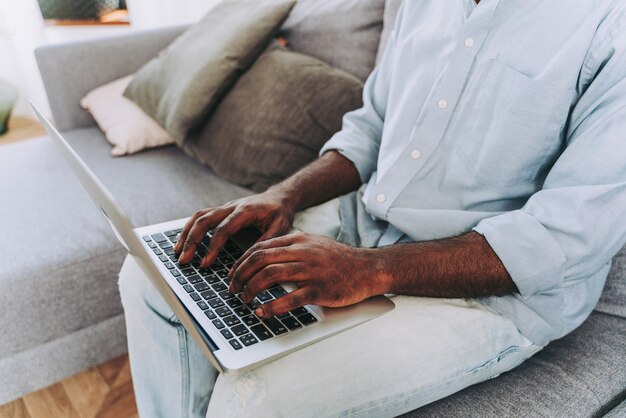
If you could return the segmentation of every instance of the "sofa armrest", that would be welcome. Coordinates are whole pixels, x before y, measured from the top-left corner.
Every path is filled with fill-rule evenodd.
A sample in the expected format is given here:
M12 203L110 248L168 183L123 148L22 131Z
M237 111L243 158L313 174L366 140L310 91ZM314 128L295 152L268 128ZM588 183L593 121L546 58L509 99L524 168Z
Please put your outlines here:
M169 28L138 32L127 35L73 43L45 46L35 49L35 54L56 126L61 130L93 125L94 122L90 114L81 108L79 102L88 92L99 86L137 71L140 67L155 56L185 30L188 26L178 26Z

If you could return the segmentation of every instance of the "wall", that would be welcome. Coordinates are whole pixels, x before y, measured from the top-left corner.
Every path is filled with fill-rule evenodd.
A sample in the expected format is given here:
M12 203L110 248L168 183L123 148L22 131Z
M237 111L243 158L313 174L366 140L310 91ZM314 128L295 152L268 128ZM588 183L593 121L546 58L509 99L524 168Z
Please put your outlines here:
M17 86L20 93L19 100L14 112L17 115L32 115L28 102L28 98L40 105L45 113L50 113L45 93L34 57L33 52L36 48L43 45L76 41L118 35L138 30L176 25L184 23L192 23L200 18L220 0L127 0L131 21L131 26L48 26L44 24L36 0L0 0L0 78L10 81Z

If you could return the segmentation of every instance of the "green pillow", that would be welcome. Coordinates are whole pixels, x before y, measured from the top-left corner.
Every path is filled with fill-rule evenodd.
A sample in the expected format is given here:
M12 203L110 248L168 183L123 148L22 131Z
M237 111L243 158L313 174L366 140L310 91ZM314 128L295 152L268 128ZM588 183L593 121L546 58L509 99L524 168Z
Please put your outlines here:
M359 79L310 56L290 51L277 45L268 49L246 73L242 76L216 109L203 128L190 138L184 149L203 163L211 167L215 173L230 181L257 191L261 191L287 177L309 162L315 159L324 143L336 132L340 130L344 113L362 106L362 83Z
M296 0L225 0L212 9L205 17L178 38L156 57L139 70L123 94L136 103L149 115L165 128L179 145L184 145L188 132L205 119L242 72L249 67L262 52L288 15Z

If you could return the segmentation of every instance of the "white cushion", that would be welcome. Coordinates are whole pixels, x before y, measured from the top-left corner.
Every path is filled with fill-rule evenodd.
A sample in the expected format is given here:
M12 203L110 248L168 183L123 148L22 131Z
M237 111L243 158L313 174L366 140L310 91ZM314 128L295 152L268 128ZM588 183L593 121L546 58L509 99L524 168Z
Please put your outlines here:
M80 102L81 106L90 112L93 117L109 142L114 146L111 151L111 155L116 156L136 153L144 149L174 143L173 139L158 123L151 118L136 104L122 95L134 75L130 75L97 88L88 93Z

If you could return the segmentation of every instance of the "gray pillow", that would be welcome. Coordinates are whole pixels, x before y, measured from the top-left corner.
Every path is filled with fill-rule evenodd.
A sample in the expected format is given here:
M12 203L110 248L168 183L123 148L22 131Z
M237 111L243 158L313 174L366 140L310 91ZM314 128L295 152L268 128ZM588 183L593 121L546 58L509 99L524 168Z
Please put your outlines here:
M326 141L341 128L342 116L347 112L362 106L362 82L353 76L333 68L319 60L275 45L261 56L250 70L243 75L222 101L204 127L186 144L185 151L209 166L220 176L230 181L257 191L261 191L287 177L309 162L317 158L318 152Z
M207 116L238 77L263 51L272 37L287 17L296 0L227 0L220 3L201 20L178 38L156 57L139 70L124 93L169 132L179 145L184 145L188 132Z
M626 246L624 246L613 259L612 266L610 271L599 302L595 309L597 311L626 318Z
M361 79L365 80L374 68L376 55L383 23L384 0L299 0L284 25L281 33L287 40L290 49L316 57Z

